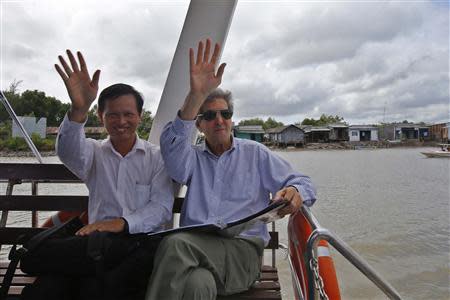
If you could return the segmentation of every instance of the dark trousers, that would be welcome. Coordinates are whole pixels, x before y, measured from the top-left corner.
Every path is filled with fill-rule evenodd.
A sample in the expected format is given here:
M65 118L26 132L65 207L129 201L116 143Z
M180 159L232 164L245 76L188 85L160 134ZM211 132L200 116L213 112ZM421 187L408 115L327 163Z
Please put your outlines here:
M153 258L160 239L149 239L143 235L120 235L100 233L96 236L82 237L75 236L62 239L50 239L46 241L30 254L25 256L21 262L21 269L28 274L39 276L34 284L25 288L22 293L22 299L26 300L49 299L75 300L88 299L144 299L145 291L153 266Z

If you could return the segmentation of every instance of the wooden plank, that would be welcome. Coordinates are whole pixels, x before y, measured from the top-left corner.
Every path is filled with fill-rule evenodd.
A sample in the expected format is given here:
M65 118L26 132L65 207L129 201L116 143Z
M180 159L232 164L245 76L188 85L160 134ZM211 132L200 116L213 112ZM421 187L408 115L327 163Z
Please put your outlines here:
M252 289L263 290L280 290L280 283L278 282L266 281L268 282L256 282L252 287Z
M8 267L9 263L9 261L5 260L1 261L0 262L0 269L6 269Z
M11 286L9 290L8 295L16 296L20 296L21 293L24 287L22 286ZM10 299L9 297L6 299Z
M62 164L50 164L16 163L2 163L0 166L0 179L13 180L34 180L45 181L49 180L68 181L76 181L81 182L79 178L77 177Z
M23 273L20 269L16 269L15 274L15 276L28 276L27 274ZM6 274L6 268L4 269L0 269L0 275L2 276Z
M238 294L227 296L221 296L217 297L217 300L247 300L251 299L258 300L281 300L281 293L280 291L262 290L251 290L246 292Z
M262 281L278 281L278 273L274 273L270 272L272 273L261 273L261 276L259 280Z
M277 268L269 265L263 265L261 268L261 272L277 272Z
M0 195L0 210L19 211L57 211L61 210L70 211L83 211L87 209L88 205L88 196L64 196L42 195L35 196L29 195L14 195L8 196L4 195Z
M15 276L11 284L12 286L16 286L32 284L35 280L35 277ZM0 282L3 282L3 276L0 276Z

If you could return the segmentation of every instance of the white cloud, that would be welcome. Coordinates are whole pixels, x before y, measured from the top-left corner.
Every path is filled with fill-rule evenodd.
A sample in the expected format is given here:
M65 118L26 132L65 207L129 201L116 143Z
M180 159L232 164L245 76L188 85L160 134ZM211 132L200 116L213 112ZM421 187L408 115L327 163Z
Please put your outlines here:
M235 93L236 119L272 116L285 122L297 122L306 117L318 117L323 113L343 116L348 122L359 123L411 120L415 121L438 122L449 120L449 15L448 6L431 2L363 2L241 1L237 7L223 56L228 65L222 85ZM188 5L187 1L133 1L129 2L93 1L42 1L2 2L2 83L4 88L15 79L24 80L21 89L38 89L67 102L66 91L52 66L66 49L82 50L93 72L97 67L102 70L101 83L103 87L116 82L125 82L133 85L145 95L147 107L155 113Z

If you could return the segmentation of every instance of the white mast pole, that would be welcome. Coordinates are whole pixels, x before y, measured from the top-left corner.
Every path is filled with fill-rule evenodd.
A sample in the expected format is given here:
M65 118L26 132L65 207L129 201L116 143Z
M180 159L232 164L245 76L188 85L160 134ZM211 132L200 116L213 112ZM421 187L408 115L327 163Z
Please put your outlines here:
M177 112L181 107L189 90L189 48L196 48L198 41L210 38L213 44L217 42L221 45L221 51L223 51L226 39L236 5L238 0L220 0L216 1L204 0L191 0L184 24L164 88L154 120L149 137L149 141L155 144L159 145L159 138L163 128L168 122L174 120Z

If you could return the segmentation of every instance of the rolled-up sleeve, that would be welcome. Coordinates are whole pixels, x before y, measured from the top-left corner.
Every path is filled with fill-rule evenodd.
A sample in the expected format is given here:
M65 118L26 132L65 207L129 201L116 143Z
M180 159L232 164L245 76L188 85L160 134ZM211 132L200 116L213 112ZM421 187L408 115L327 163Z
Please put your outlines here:
M192 173L196 160L196 156L195 151L192 147L192 139L195 128L195 121L188 121L182 120L177 116L173 122L169 122L165 127L160 138L161 151L169 176L179 183L186 184Z
M300 172L293 170L290 164L277 155L269 152L270 151L260 147L260 158L261 156L260 170L264 186L274 195L279 190L285 187L290 186L295 187L300 194L305 205L312 206L316 200L316 190L309 176L300 173Z

